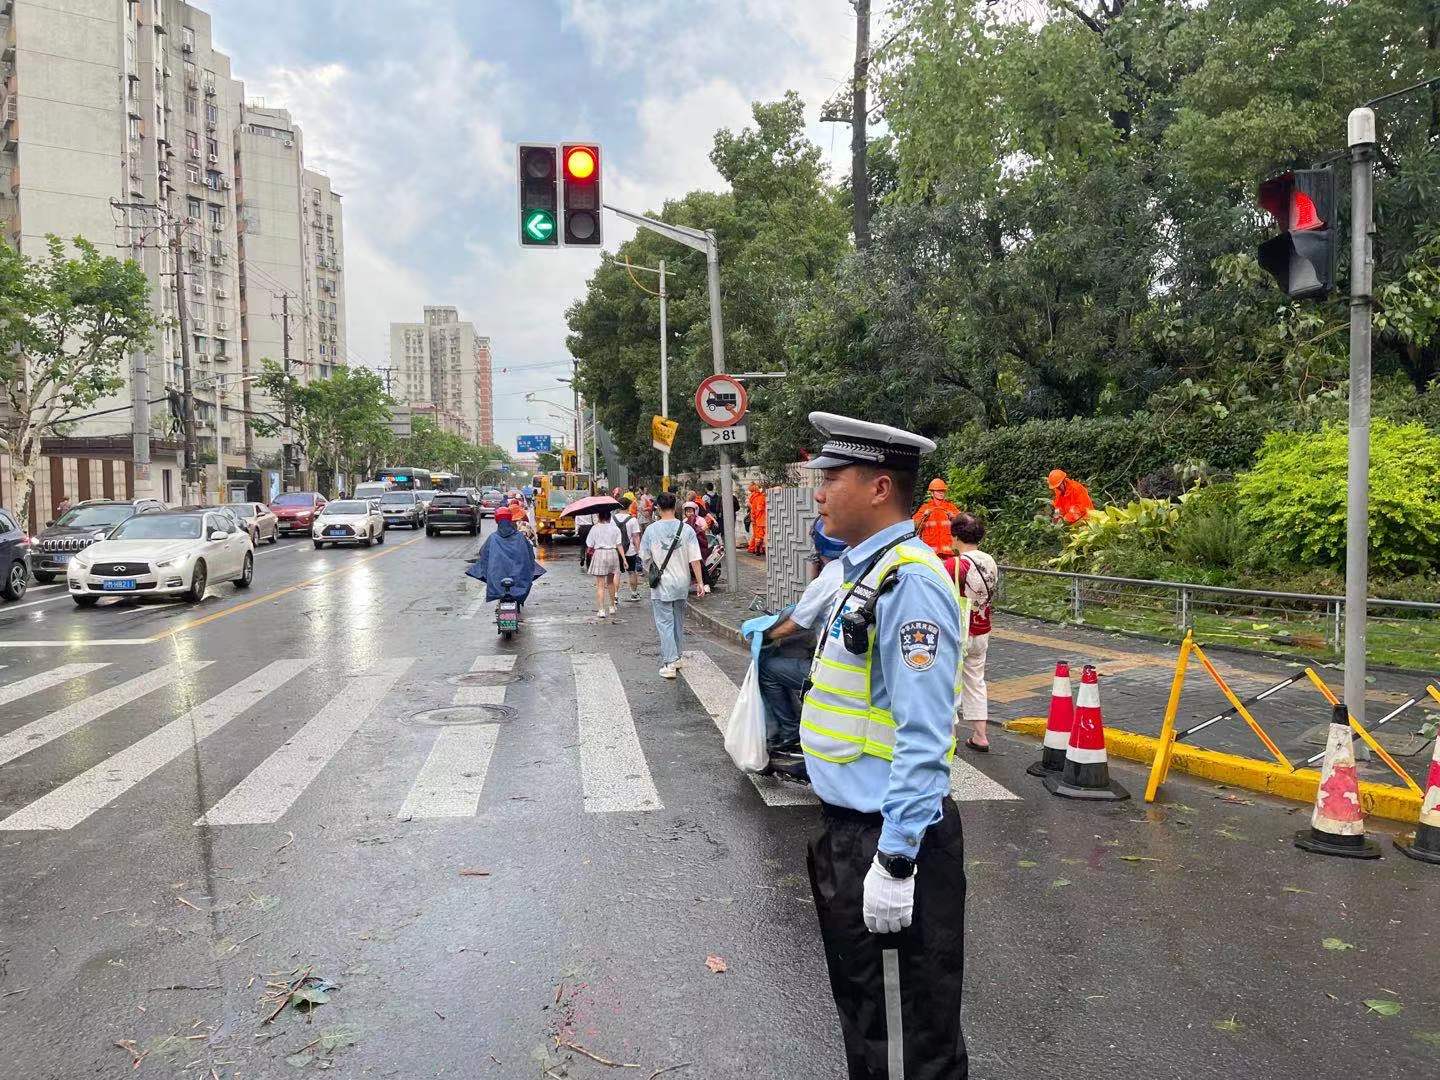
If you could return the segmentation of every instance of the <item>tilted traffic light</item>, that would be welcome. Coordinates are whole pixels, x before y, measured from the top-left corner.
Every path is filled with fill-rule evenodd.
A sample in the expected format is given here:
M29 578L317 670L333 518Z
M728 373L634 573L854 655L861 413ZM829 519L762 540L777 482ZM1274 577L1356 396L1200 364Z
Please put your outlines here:
M1338 236L1334 171L1329 168L1287 172L1262 183L1258 191L1258 204L1276 219L1283 232L1260 246L1257 253L1260 265L1276 278L1281 288L1292 298L1325 298L1334 286L1335 254Z
M520 143L518 149L519 216L519 234L521 247L559 247L557 148L553 145Z
M563 243L568 246L601 246L603 242L601 182L601 148L594 144L567 143L560 146L563 175Z

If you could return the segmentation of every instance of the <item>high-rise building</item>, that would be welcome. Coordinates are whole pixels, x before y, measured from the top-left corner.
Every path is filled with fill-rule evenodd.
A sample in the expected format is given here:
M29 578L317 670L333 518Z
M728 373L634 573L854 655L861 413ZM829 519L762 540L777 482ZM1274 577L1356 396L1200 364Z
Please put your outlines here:
M276 130L263 134L251 128L244 114L244 85L232 77L230 59L213 47L210 14L181 0L0 0L0 220L6 240L29 256L43 254L49 233L67 239L82 235L105 254L135 259L146 271L159 324L149 349L132 358L123 389L92 407L96 412L137 402L138 408L78 422L72 435L129 452L134 426L154 434L156 475L137 469L137 487L175 502L182 498L174 453L175 425L163 405L145 423L145 402L183 384L183 359L188 345L200 462L206 465L206 495L224 494L230 481L255 477L256 447L245 421L257 357L280 340L280 325L260 327L257 296L243 297L238 221L247 215L246 247L256 260L252 278L296 297L292 347L311 375L321 375L344 357L339 201L322 177L304 170L299 134L278 109L256 123ZM316 266L312 192L320 191L323 254L335 267ZM243 207L238 197L242 170L251 180ZM271 336L265 341L245 342L244 330ZM181 302L188 338L180 340Z
M391 323L390 365L392 373L391 394L398 400L411 403L427 403L459 416L469 426L478 442L491 445L494 439L491 339L476 333L472 323L459 320L457 308L446 306L425 306L423 323Z

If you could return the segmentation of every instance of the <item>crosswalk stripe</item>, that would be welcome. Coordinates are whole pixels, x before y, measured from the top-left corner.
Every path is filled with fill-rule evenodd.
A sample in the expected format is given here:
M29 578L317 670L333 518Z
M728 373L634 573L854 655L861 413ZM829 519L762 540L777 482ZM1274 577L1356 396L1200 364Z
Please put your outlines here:
M272 823L280 818L369 716L397 680L401 678L413 662L411 657L377 663L368 673L347 679L342 693L334 697L290 739L267 758L195 823L215 825Z
M186 661L161 667L68 706L0 737L0 766L7 763L79 728L106 714L169 684L187 677L209 666L210 661Z
M52 791L0 822L0 831L73 829L106 805L262 700L265 696L314 664L313 659L289 659L276 661Z
M579 654L572 657L575 681L584 808L588 812L626 812L659 810L662 806L643 752L622 681L612 659L606 654Z
M470 669L472 673L482 672L491 673L507 673L512 672L516 664L517 656L510 654L481 654L472 665Z
M700 652L685 652L682 658L680 673L724 736L730 713L739 694L738 687L707 654ZM746 773L767 806L817 805L819 801L807 787L773 777Z
M484 606L485 602L484 597L482 596L472 601L463 613L458 617L463 620L469 620L474 619Z
M499 730L496 724L484 724L471 727L456 727L441 730L399 813L400 820L475 816Z
M0 688L0 705L6 704L99 669L106 667L107 663L73 663L59 666L7 685Z

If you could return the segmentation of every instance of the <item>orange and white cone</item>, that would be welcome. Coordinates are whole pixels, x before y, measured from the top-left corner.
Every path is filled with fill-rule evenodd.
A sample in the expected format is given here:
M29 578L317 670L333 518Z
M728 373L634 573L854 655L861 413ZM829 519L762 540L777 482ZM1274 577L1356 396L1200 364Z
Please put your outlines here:
M1408 857L1440 866L1440 736L1437 737L1427 777L1425 794L1421 807L1416 832L1408 845L1397 837L1394 842L1397 848Z
M1129 791L1109 778L1097 673L1094 665L1085 665L1074 710L1074 720L1066 749L1063 771L1058 774L1051 773L1044 778L1045 787L1053 794L1068 798L1092 800L1121 800L1130 798Z
M1342 703L1334 705L1311 827L1296 833L1295 846L1310 852L1343 857L1373 859L1381 856L1380 847L1365 835L1364 813L1360 798L1351 731L1346 705Z
M1029 775L1040 777L1062 772L1065 761L1065 754L1073 724L1074 708L1068 661L1060 660L1056 665L1041 758L1026 769Z

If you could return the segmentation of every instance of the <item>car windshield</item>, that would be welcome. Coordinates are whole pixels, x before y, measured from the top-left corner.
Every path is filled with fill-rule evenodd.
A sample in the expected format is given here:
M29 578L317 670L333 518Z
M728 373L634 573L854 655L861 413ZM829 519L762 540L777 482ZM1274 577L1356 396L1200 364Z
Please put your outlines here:
M314 496L306 493L287 493L279 496L272 500L272 505L279 506L309 506L314 504Z
M437 495L431 502L432 506L449 506L464 507L469 505L469 501L468 497L460 495L448 495Z
M253 504L246 504L233 504L227 505L225 509L237 516L247 518L256 516Z
M131 506L127 504L75 508L68 511L55 522L56 526L77 528L113 525L124 520L134 514Z
M203 517L196 515L142 515L133 517L121 524L111 535L111 540L164 539L198 539L201 535Z
M347 515L363 515L369 513L369 502L361 500L343 500L329 503L322 511L322 516Z
M416 497L414 493L410 492L391 492L381 496L380 501L381 505L409 505L414 503Z

